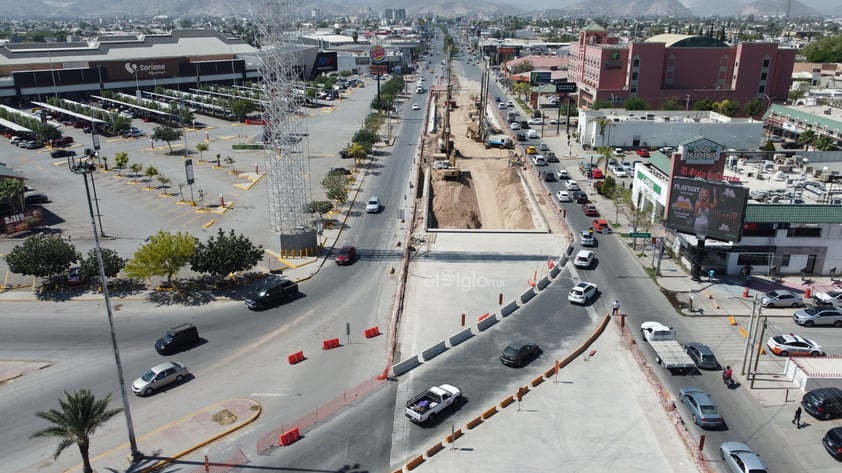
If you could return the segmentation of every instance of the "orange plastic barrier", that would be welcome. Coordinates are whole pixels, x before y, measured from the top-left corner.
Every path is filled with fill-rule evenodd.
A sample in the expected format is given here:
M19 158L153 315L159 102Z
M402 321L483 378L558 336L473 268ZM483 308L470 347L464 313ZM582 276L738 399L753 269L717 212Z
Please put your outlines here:
M288 360L289 364L296 364L304 360L304 356L303 351L299 351L288 356Z
M804 298L811 298L812 294L812 287L807 287L804 292Z
M364 330L365 339L366 338L372 338L377 336L381 334L380 333L378 326L375 326Z
M485 313L479 317L478 320L479 321L481 321L489 317L490 314L489 313Z
M300 437L299 429L297 427L283 433L279 437L279 444L282 446L287 446L297 441Z
M327 350L341 346L340 345L339 338L334 338L332 339L328 339L323 341L323 345L322 349Z

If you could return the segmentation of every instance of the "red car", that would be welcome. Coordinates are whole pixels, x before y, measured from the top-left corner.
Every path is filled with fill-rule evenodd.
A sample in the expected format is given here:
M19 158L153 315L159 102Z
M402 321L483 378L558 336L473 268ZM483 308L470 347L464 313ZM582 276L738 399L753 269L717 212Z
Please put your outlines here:
M346 265L351 264L354 260L356 256L356 250L354 246L343 246L339 251L335 257L335 261L337 265Z
M592 224L592 228L597 232L601 233L606 234L611 232L611 230L606 219L600 218L593 220Z
M642 157L646 157L646 158L650 157L650 154L648 150L649 149L641 148L636 151L636 152L638 156Z
M599 216L599 213L595 205L591 204L586 204L582 205L582 210L586 216Z
M591 178L594 179L604 179L604 175L603 171L599 168L593 168L591 172Z

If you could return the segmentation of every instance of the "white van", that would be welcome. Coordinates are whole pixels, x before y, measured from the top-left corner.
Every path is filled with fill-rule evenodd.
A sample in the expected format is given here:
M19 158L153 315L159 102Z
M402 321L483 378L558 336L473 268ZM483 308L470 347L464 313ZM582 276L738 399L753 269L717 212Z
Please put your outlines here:
M533 155L531 156L533 163L534 166L547 166L547 163L543 155Z
M539 135L537 131L533 129L529 129L527 132L527 138L531 139L535 139L539 138Z
M574 259L573 263L575 267L580 268L589 268L592 264L594 257L594 252L589 250L580 250Z

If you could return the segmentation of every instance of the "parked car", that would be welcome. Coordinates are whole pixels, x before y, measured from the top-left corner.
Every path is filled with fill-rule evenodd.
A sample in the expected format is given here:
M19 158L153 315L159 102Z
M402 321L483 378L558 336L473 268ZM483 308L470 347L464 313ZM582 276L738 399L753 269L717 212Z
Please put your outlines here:
M595 179L604 179L604 175L603 171L599 168L592 168L590 172L590 178Z
M169 329L164 335L156 341L155 346L156 351L162 355L166 355L180 351L185 348L198 344L200 340L197 328L192 324L188 323L184 323Z
M825 387L811 390L804 394L802 398L801 405L805 411L814 417L821 420L829 420L829 419L842 416L842 390L835 387Z
M86 280L84 276L81 271L81 266L75 265L67 269L65 276L65 279L68 286L76 286L84 284Z
M244 298L244 301L247 307L252 310L261 310L275 304L294 298L299 293L299 288L297 283L287 280L271 279L261 284L257 290Z
M812 307L797 311L793 315L793 319L796 324L808 327L824 325L836 327L842 327L842 308L826 307Z
M795 141L786 141L780 144L782 149L802 149L805 147L802 145Z
M720 428L725 425L722 417L709 395L697 387L682 387L679 393L679 399L687 408L690 412L694 424L704 428Z
M595 205L590 203L588 204L583 204L581 208L582 208L583 213L587 216L599 216L599 213Z
M412 110L420 110L420 107L418 103L413 103L412 106Z
M580 250L576 255L573 261L573 265L578 268L582 268L585 269L590 268L593 263L594 257L595 255L593 251L589 250Z
M52 140L52 146L57 147L61 147L70 145L74 140L74 138L70 136L63 136Z
M768 473L768 471L760 459L759 455L754 452L747 446L739 442L730 441L722 443L719 449L720 455L724 463L732 473Z
M595 232L606 234L611 232L610 226L609 226L607 221L603 218L599 218L592 221L592 227Z
M823 349L819 344L812 340L807 339L794 334L787 334L770 337L767 342L767 346L774 354L785 357L790 356L822 356L825 354Z
M598 288L596 284L585 282L580 282L570 290L568 294L568 301L572 303L581 304L586 304L596 296L598 292Z
M178 362L166 362L155 366L146 371L142 376L135 380L132 384L132 390L137 395L147 396L167 385L183 381L189 373L185 365Z
M560 190L556 192L557 201L562 202L572 202L572 200L569 192Z
M348 169L343 167L334 167L336 168L331 168L328 173L328 175L349 175L353 173Z
M335 257L335 261L337 265L348 265L352 263L355 259L357 255L356 247L347 245L341 248Z
M624 168L618 165L614 165L611 169L614 175L619 178L627 178L628 174Z
M59 150L55 150L50 153L51 158L56 159L71 157L76 156L76 152L72 150L60 149Z
M379 197L373 196L368 199L366 206L366 213L378 213L381 209L381 205Z
M825 448L831 456L832 456L837 460L842 461L842 427L834 427L826 432L823 438L822 443Z
M42 204L50 202L49 197L45 193L38 191L26 191L24 194L24 201L25 205L35 205Z
M625 154L625 152L623 148L614 148L613 153L613 155L619 157L623 157Z
M637 150L636 153L638 156L647 158L650 157L649 149L641 148Z
M522 366L527 362L539 355L539 346L533 342L525 340L517 340L512 342L500 353L499 358L504 365L516 367Z
M774 290L764 294L760 301L760 305L765 308L767 307L771 308L780 307L799 307L803 305L802 296L787 290Z
M528 124L531 125L542 125L544 122L543 118L533 118L529 120L528 119Z
M690 342L685 344L685 351L696 364L697 368L704 369L718 369L720 365L712 351L708 346L697 342Z

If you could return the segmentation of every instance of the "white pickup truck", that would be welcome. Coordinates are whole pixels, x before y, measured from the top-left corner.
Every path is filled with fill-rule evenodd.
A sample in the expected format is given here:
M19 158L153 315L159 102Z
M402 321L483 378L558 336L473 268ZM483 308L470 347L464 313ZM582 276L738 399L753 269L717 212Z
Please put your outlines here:
M826 291L818 290L814 292L812 297L816 305L823 306L842 307L842 290L838 289L831 289Z
M415 423L422 424L435 418L437 414L455 402L461 395L461 390L454 386L448 384L444 384L439 386L434 386L409 400L406 404L406 416Z
M685 351L681 344L676 339L676 333L674 329L666 326L658 322L650 321L641 324L641 334L644 340L648 342L652 347L656 354L656 362L672 372L685 372L696 367L694 362Z

